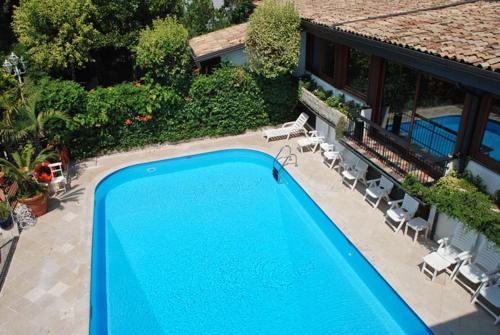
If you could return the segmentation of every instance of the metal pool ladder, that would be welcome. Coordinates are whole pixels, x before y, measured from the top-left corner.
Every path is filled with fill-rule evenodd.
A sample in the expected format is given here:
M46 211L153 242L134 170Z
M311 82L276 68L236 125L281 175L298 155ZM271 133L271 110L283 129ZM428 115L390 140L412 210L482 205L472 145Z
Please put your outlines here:
M297 165L297 155L293 153L291 147L288 145L284 145L275 156L273 160L273 164L272 169L273 176L276 181L279 182L279 172L288 164L293 163L296 167ZM278 166L276 166L276 163L278 163Z

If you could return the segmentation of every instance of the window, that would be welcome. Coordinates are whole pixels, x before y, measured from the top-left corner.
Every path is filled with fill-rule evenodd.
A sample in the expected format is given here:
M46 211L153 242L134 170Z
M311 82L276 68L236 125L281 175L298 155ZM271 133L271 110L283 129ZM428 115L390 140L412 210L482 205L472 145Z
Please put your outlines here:
M335 48L334 43L310 34L307 35L306 69L332 85L333 83Z
M404 113L411 112L414 106L414 102L417 84L418 72L414 69L402 65L397 63L388 61L386 68L384 83L383 100L382 105L389 108L391 112Z
M218 55L217 57L211 58L204 61L200 62L200 65L201 73L205 74L209 74L213 72L220 64L221 63L221 59Z
M369 71L370 61L370 56L358 50L354 49L348 49L347 70L347 78L346 83L347 87L356 92L360 94L361 96L366 97L368 92Z
M491 106L489 110L488 118L486 124L483 128L481 143L479 150L480 154L489 158L489 159L500 163L500 99L496 98L498 99L493 99Z
M382 118L382 125L388 130L406 139L410 142L418 145L432 154L439 157L446 157L454 152L458 134L460 129L465 100L465 92L458 88L455 84L418 72L414 69L392 62L388 62L386 67L383 96L383 107L389 107L389 111Z

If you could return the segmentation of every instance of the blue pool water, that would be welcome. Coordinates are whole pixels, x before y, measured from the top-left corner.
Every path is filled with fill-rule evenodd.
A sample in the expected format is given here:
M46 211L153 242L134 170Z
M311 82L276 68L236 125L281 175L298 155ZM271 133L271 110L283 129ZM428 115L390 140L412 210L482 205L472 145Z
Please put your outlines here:
M272 156L249 150L227 150L216 152L131 166L109 176L100 183L95 194L91 298L91 334L413 334L432 334L429 330L285 170L281 172L281 183L277 183L272 176Z
M433 134L429 129L434 129L427 120L416 120L413 128L412 141L428 149L432 153L439 156L446 156L453 152L457 136L449 132L444 129L434 128L437 134ZM493 120L488 120L482 144L488 147L488 155L493 158L500 161L500 123ZM432 118L432 121L455 132L459 131L461 115L448 115ZM409 128L409 122L401 123L401 130L406 133ZM445 138L450 140L443 140Z

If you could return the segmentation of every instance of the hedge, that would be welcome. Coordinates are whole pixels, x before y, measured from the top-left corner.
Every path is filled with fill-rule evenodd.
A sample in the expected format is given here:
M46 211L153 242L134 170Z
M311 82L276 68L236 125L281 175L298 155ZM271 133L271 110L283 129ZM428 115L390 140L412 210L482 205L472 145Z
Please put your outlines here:
M171 88L156 84L125 83L105 88L100 87L87 92L73 82L55 81L41 81L37 91L46 97L43 101L43 108L55 108L66 111L73 119L72 125L65 129L53 129L51 139L60 140L68 146L72 158L81 159L113 151L118 151L160 142L173 142L200 137L242 133L248 129L254 129L265 125L289 121L295 117L294 107L297 99L297 83L290 77L283 77L273 81L259 78L242 67L223 66L212 74L197 76L190 87L189 94L183 97Z

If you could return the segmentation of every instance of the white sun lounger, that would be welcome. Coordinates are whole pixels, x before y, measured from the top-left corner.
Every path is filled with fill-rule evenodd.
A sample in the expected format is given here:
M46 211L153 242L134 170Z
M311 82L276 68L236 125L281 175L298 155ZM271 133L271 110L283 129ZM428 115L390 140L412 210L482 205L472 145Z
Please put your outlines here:
M281 128L265 130L262 136L267 139L268 143L272 139L286 137L287 141L292 135L304 134L308 133L304 127L309 117L306 113L301 113L297 120L292 122L288 122L283 124Z

